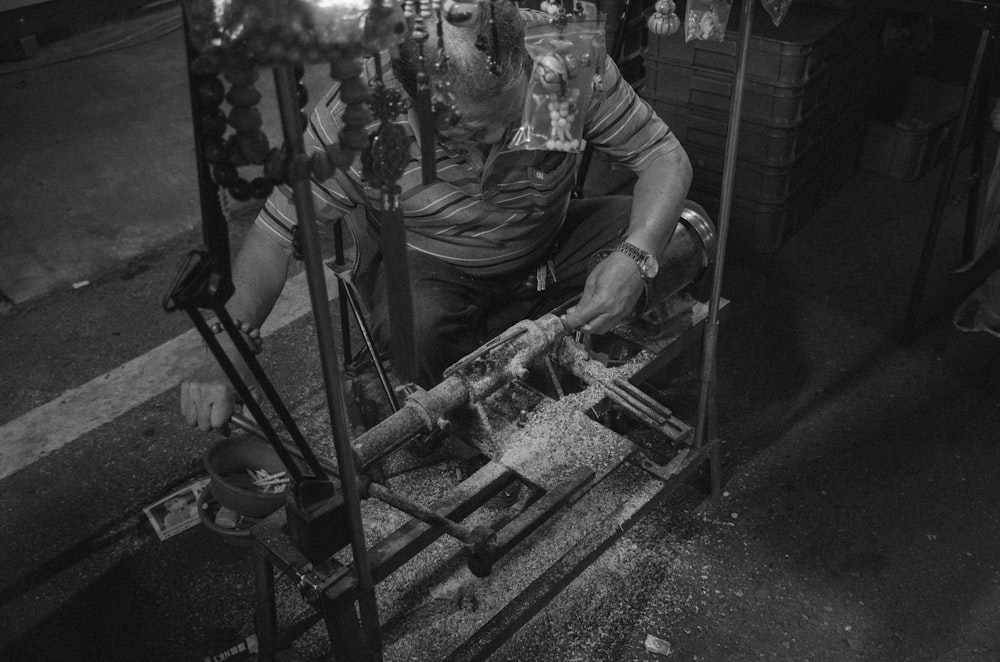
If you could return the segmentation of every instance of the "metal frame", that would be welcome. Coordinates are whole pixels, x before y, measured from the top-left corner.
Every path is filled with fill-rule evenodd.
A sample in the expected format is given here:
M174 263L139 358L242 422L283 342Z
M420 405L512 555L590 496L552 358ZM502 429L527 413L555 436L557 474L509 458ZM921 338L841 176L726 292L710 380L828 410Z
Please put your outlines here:
M294 579L323 618L335 647L349 652L349 659L382 660L381 630L373 586L439 536L447 532L470 545L488 544L491 554L509 549L552 515L558 507L576 500L594 478L585 471L548 493L494 538L456 523L513 480L514 473L492 462L463 483L443 502L424 508L372 485L358 475L356 464L384 450L389 442L357 448L351 442L338 352L339 346L328 311L328 299L307 169L303 169L291 183L300 230L303 258L315 321L324 385L337 460L336 474L342 493L354 563L348 568L331 563L313 564L282 530L284 512L279 511L253 529L257 584L257 616L262 660L273 659L280 645L274 601L274 572L277 568ZM726 239L728 231L737 138L752 17L752 3L746 1L725 161L711 293L703 329L703 352L698 412L692 447L666 466L638 463L654 476L644 489L648 504L709 459L711 491L717 497L722 482L716 423L716 351ZM206 172L201 145L196 144L206 241L211 248L204 282L222 286L207 297L182 298L175 287L168 298L172 307L185 308L217 357L238 389L246 390L197 309L212 307L259 379L268 382L222 305L231 293L228 262L228 237L218 204L217 189ZM614 526L557 562L539 595L552 595L552 588L577 573L647 508L630 507L623 511ZM369 550L366 546L360 510L362 496L382 497L416 517L410 524ZM273 68L283 129L293 162L306 159L294 72L289 64ZM283 457L291 454L259 409L252 412L263 429L258 432L269 439ZM300 451L318 479L330 479L331 467L310 457L307 443ZM519 620L542 603L534 599L521 604ZM280 416L297 443L298 437L291 414ZM345 283L346 307L358 303ZM280 397L270 388L269 397L280 411ZM509 636L510 626L496 630ZM346 329L343 344L350 347ZM341 314L347 312L342 299Z

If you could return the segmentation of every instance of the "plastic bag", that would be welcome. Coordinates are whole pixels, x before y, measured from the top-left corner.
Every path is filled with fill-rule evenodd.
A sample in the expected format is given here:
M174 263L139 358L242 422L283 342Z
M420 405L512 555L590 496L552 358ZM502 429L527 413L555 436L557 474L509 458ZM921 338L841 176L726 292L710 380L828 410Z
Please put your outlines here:
M388 0L377 6L372 0L291 0L280 2L269 0L184 0L183 4L188 20L193 45L197 51L216 50L239 53L264 62L289 61L298 63L327 61L333 56L343 56L346 52L356 57L365 52L375 52L398 44L406 29L403 13L396 0Z
M525 39L525 46L534 63L528 84L521 124L510 144L511 149L542 149L555 151L580 152L584 150L583 128L585 111L595 94L603 94L601 75L606 55L604 20L568 20L563 27L557 23L529 27Z
M726 29L731 8L731 0L689 0L686 12L685 31L685 41L700 40L709 40L721 42L725 39Z
M789 8L793 0L761 0L761 3L770 15L775 26L779 26L787 14Z

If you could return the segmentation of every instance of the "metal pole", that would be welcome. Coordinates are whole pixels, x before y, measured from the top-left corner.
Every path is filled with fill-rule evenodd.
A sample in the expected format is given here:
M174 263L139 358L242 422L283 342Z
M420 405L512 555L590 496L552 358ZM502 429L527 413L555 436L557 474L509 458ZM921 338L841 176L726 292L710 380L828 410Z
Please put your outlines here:
M312 190L298 104L297 83L290 64L283 64L274 68L276 92L285 136L292 154L291 182L305 269L316 329L319 353L333 434L333 438L351 536L351 547L358 584L357 588L361 622L371 659L380 661L382 657L380 626L376 600L360 511L360 497L352 447L347 422L347 413L339 362L337 338L332 326L319 237L312 199Z
M706 433L715 416L717 342L722 281L725 261L725 254L730 220L742 105L755 3L753 0L743 0L736 73L731 102L724 162L717 234L716 256L707 319L704 334L698 417L695 434L695 449L700 448L706 441ZM711 468L713 496L720 489L718 447L712 450Z

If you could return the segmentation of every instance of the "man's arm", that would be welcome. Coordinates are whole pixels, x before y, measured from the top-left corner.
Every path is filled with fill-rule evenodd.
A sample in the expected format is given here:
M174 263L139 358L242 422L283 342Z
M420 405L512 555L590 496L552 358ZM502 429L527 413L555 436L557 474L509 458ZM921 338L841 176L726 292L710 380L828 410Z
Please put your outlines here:
M254 223L246 234L233 265L233 279L235 292L225 306L232 317L259 328L271 311L284 286L292 253L290 246L285 245L259 223ZM188 423L204 431L223 428L228 422L234 410L237 394L212 354L207 349L203 363L180 387L182 415ZM249 382L249 372L228 336L220 335L218 339L245 379Z
M654 155L653 160L641 171L635 184L629 227L624 240L660 258L677 225L692 176L691 165L685 152L678 148ZM595 333L604 333L611 330L619 321L631 313L644 288L644 284L636 263L625 254L614 252L598 264L588 277L580 303L567 311L566 323L569 327Z
M636 173L629 227L623 239L660 258L677 225L692 178L692 168L686 153L666 124L624 79L609 57L605 64L606 95L596 99L589 105L584 134L591 145ZM599 264L589 276L580 303L567 312L566 323L573 328L600 333L606 332L632 311L643 289L643 282L637 266L628 255L615 252Z

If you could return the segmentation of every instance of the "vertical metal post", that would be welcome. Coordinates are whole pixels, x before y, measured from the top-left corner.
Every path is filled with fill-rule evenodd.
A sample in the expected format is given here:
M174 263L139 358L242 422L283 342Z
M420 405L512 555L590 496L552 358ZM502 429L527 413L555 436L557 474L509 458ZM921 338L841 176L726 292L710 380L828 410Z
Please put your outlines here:
M276 93L286 141L291 152L292 168L291 183L305 270L316 329L319 354L339 471L339 475L350 528L352 553L358 582L357 591L360 615L370 660L382 660L380 624L360 510L360 498L354 457L348 426L346 404L339 362L337 338L332 325L319 238L312 198L312 190L298 104L297 84L290 64L281 64L274 68Z
M736 73L731 101L724 161L719 214L717 225L717 245L708 314L704 333L698 416L695 435L695 448L699 448L705 443L707 434L715 435L716 405L716 365L720 299L728 232L730 220L742 105L755 4L754 0L743 0ZM721 486L719 450L717 446L710 453L711 484L713 496L718 497Z
M955 133L947 154L943 171L934 202L929 225L911 292L901 336L902 342L907 343L913 340L919 333L918 327L920 307L926 287L926 283L935 250L948 197L976 89L980 83L981 71L987 48L993 32L993 25L987 25L982 28L970 76L965 89Z

